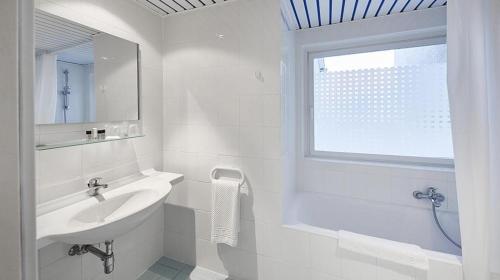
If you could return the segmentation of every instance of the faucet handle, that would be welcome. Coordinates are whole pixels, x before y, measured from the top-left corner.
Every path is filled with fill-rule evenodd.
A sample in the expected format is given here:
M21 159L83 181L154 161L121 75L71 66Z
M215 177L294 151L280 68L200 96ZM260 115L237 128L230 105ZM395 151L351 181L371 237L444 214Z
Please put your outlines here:
M413 193L413 197L417 199L429 199L435 207L440 207L445 199L444 195L438 192L438 188L434 187L428 187L425 193L420 191L414 191Z
M93 186L98 184L100 180L104 179L101 177L93 177L95 178L91 178L88 183L89 188L90 187L94 187Z
M88 185L89 190L86 192L91 196L95 196L99 194L99 189L102 188L107 188L108 186L108 184L100 184L98 181L103 179L101 177L90 178Z

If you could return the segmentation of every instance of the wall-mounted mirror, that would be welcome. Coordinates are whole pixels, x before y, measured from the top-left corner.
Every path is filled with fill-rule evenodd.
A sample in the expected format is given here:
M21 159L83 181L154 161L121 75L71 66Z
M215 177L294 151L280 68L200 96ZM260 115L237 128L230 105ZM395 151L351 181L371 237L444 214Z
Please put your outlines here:
M35 124L51 124L105 122L139 120L139 48L138 44L120 38L45 12L39 10L35 11L35 35L36 65L35 99Z

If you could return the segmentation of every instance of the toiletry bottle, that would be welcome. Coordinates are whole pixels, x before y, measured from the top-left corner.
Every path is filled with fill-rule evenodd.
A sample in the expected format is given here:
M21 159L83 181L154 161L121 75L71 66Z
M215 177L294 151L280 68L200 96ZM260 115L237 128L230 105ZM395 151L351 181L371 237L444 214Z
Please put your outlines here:
M92 128L92 139L94 139L94 140L98 139L98 132L97 128Z
M124 122L120 127L120 136L123 137L128 137L128 123Z
M98 130L98 139L100 140L104 140L104 134L105 130Z
M130 124L128 128L128 135L130 136L134 136L138 135L138 128L137 124Z
M91 141L93 137L92 136L92 132L91 130L87 130L86 133L86 139L87 141Z
M118 125L114 125L112 128L111 132L108 132L108 135L113 136L120 136L120 132L119 127Z

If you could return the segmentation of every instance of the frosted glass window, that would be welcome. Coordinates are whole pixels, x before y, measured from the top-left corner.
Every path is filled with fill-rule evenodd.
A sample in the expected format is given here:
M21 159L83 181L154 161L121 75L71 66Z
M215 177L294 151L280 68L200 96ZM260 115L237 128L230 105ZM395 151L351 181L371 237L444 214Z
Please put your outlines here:
M313 59L314 75L313 85L314 127L313 149L317 152L331 152L449 159L453 159L450 116L446 80L446 44L433 45L317 58Z

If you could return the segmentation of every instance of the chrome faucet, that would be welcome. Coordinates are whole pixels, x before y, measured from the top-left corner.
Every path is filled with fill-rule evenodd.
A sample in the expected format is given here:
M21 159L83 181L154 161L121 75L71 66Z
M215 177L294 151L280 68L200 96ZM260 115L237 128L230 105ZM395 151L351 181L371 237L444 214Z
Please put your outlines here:
M438 192L437 188L433 187L428 187L430 188L427 188L426 192L416 191L413 192L413 197L417 199L429 199L434 206L436 207L440 207L445 199L444 195Z
M99 190L102 188L107 188L108 186L108 184L100 184L99 181L103 179L99 177L96 177L89 180L88 185L89 190L87 191L88 195L92 196L96 196L99 195Z

